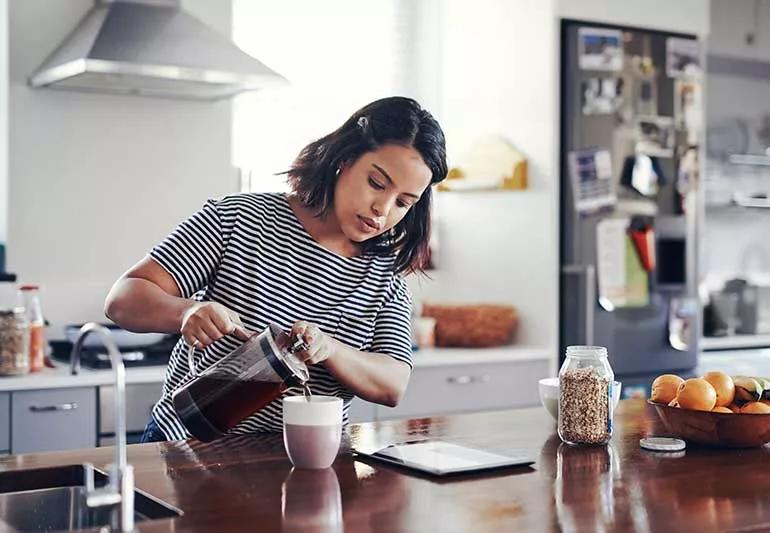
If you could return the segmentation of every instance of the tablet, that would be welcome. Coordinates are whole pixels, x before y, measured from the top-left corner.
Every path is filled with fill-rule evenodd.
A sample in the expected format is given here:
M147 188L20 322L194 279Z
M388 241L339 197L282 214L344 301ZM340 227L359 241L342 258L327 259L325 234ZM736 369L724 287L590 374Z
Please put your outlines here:
M469 472L511 466L526 466L535 463L533 459L525 453L518 451L504 455L438 440L422 440L394 444L372 452L364 451L354 448L354 452L359 455L440 476L450 474Z

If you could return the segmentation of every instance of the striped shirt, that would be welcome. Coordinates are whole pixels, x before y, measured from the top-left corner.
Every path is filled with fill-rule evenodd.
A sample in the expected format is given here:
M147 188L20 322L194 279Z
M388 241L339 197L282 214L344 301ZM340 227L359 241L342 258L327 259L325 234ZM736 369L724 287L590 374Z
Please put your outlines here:
M220 200L210 200L149 253L175 279L183 298L218 302L237 313L248 330L259 332L273 322L288 332L296 321L303 320L316 324L321 330L355 349L386 354L412 367L410 316L411 298L406 283L394 270L395 256L364 255L355 257L341 256L319 245L304 228L293 212L285 195L278 193L248 193L228 196ZM184 439L190 436L176 414L172 404L173 393L192 379L187 360L188 346L181 339L172 352L160 399L152 411L153 418L168 439ZM311 390L315 394L336 396L344 399L343 419L346 424L353 392L335 378L323 364L309 365ZM282 405L279 397L229 431L237 434L282 430ZM230 334L202 350L195 350L195 368L200 373L237 347L241 343ZM301 388L289 388L284 395L301 394Z

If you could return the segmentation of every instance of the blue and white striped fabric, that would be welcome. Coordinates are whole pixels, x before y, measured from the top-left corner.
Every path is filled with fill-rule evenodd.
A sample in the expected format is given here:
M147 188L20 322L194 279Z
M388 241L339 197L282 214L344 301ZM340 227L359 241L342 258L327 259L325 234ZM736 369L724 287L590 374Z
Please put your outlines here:
M231 195L219 200L209 200L202 209L180 224L150 255L175 279L184 298L218 302L238 313L247 329L259 332L272 322L288 331L296 320L304 320L317 324L324 332L357 349L386 354L412 367L410 322L411 298L405 282L394 271L394 256L363 256L348 258L336 254L319 245L307 232L293 213L285 195L276 193ZM162 396L151 414L168 439L184 439L190 436L175 414L171 399L174 391L191 380L187 362L187 347L182 339L173 350L165 378ZM314 394L338 396L344 399L344 418L346 422L352 393L321 364L310 366L310 386ZM282 430L282 411L280 397L230 431L238 434ZM227 336L203 350L196 350L196 370L202 371L238 346L240 340ZM300 389L289 389L285 394L302 394Z

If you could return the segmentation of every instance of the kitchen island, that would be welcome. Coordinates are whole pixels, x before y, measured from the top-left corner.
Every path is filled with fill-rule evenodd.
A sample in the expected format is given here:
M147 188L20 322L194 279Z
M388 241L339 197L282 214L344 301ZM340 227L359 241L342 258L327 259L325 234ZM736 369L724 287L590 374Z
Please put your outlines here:
M128 460L135 467L136 487L184 511L184 516L136 523L140 531L343 531L462 531L724 531L728 530L757 531L770 529L770 447L742 450L719 450L689 446L685 452L663 454L639 449L639 437L663 433L653 410L640 400L623 400L616 412L615 431L609 447L571 447L562 444L555 432L555 424L543 408L537 408L360 424L352 426L345 436L342 450L331 470L321 471L293 471L284 451L281 434L233 437L206 444L194 440L128 446ZM352 457L349 446L370 447L431 437L505 453L525 449L537 462L531 467L515 467L439 480ZM92 462L100 468L112 460L112 447L68 452L9 456L0 459L0 471Z

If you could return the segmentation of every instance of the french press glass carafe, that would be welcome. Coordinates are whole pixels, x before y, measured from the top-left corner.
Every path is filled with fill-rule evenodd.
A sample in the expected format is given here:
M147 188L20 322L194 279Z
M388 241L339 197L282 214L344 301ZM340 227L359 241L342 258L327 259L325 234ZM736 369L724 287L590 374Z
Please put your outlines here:
M193 356L195 348L189 347L188 362L193 379L174 393L172 402L178 416L186 428L193 436L202 441L210 441L222 436L240 422L280 396L289 386L305 386L309 378L309 372L305 364L293 354L297 351L308 347L301 338L292 344L289 336L278 325L270 324L261 333L253 335L240 346L201 373L196 370Z

